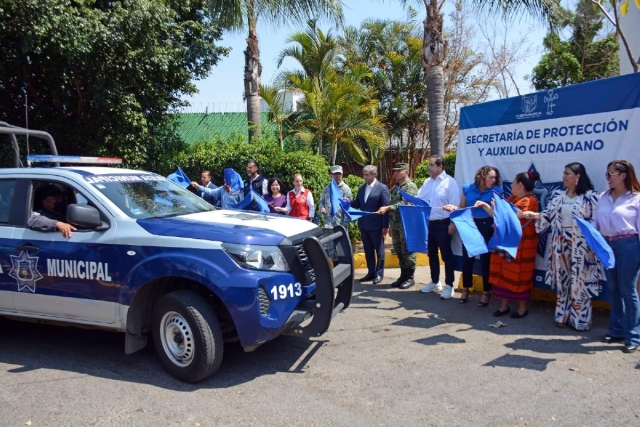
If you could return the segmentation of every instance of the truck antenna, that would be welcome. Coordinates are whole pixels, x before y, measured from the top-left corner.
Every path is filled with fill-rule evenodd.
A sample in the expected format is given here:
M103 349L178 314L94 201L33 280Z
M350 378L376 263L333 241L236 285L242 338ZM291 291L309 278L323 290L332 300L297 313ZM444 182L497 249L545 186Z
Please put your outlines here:
M26 140L26 154L29 155L29 136L28 129L29 131L28 118L28 97L26 89L26 87L23 87L24 96L25 102L25 128L27 129Z

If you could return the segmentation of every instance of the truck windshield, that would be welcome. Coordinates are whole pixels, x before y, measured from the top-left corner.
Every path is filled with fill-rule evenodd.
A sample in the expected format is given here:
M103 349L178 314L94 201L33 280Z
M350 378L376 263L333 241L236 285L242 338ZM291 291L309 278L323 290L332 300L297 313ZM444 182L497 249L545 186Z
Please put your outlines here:
M215 210L215 208L196 195L167 180L143 180L145 181L122 182L106 182L94 183L92 185L127 215L137 219L160 218L183 215Z

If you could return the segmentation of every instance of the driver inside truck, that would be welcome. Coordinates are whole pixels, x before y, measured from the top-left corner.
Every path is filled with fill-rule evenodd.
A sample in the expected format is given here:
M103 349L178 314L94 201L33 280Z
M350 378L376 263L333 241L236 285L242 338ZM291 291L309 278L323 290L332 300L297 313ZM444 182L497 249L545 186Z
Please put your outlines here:
M72 232L77 230L73 226L63 221L65 217L66 207L62 191L57 187L52 185L36 190L36 198L42 208L33 212L27 223L28 228L37 231L49 232L50 231L60 231L65 238L71 238Z

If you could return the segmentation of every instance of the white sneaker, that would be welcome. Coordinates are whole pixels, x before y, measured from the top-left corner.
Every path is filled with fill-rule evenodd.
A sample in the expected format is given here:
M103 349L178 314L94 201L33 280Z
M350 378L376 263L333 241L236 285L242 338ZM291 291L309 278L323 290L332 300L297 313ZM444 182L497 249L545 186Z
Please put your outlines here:
M451 285L446 285L444 290L441 294L441 299L450 299L454 295L455 291L453 286Z
M427 293L435 291L442 291L442 285L439 283L433 283L433 282L423 286L420 290L420 292L425 293Z

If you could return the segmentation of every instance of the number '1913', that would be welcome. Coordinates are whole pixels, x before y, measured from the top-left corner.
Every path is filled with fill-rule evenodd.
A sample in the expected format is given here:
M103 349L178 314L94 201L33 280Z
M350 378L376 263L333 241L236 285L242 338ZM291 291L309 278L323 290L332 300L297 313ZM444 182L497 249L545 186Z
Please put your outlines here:
M274 301L301 296L302 294L301 284L297 281L295 284L291 284L287 285L282 284L278 286L273 287L270 292L272 295Z

